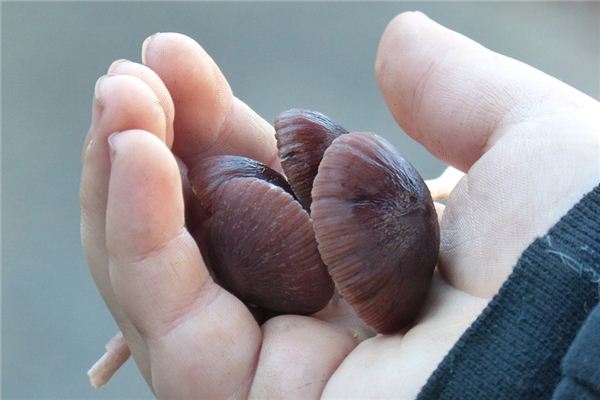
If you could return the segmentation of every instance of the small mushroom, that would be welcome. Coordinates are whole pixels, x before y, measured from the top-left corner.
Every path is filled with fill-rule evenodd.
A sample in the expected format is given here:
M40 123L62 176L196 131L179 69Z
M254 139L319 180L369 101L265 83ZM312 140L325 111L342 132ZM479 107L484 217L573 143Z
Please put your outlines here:
M340 135L348 133L345 129L321 113L303 109L291 109L278 115L275 120L276 139L279 152L280 162L294 192L305 210L310 210L312 199L311 194L313 181L317 173L320 162L327 147Z
M439 245L439 229L436 212L429 190L416 170L398 154L391 144L376 135L368 133L348 133L345 129L322 114L293 108L276 118L276 135L283 167L290 180L292 188L301 187L303 191L311 190L311 197L297 195L301 199L309 199L302 204L310 207L320 253L340 293L366 323L381 333L391 333L397 331L414 319L425 297L437 260Z
M311 211L320 253L342 296L355 310L361 319L381 333L393 333L412 321L424 301L437 260L439 244L439 230L436 211L427 186L413 166L401 157L389 142L372 133L351 133L335 139L325 153L314 182Z
M188 174L189 181L202 209L208 214L212 214L212 200L216 189L222 184L230 179L243 177L260 179L277 186L284 190L289 194L295 195L285 178L275 171L264 164L252 159L244 157L232 155L217 155L219 156L197 157L189 161Z
M194 193L209 216L209 222L197 239L220 284L248 303L280 313L313 313L325 306L332 294L333 286L325 270L331 275L341 295L354 309L360 318L380 333L391 333L399 330L414 319L426 295L437 260L439 244L439 231L436 212L428 189L416 170L385 140L371 133L350 133L323 114L294 108L276 117L276 136L282 165L290 180L290 186L280 174L255 161L237 156L216 156L198 160L190 166L189 177Z
M193 191L209 216L200 234L194 236L220 284L247 303L278 313L311 314L325 307L333 293L334 285L318 253L311 220L308 214L294 198L284 178L275 171L256 161L236 156L214 156L199 160L189 168L189 176Z

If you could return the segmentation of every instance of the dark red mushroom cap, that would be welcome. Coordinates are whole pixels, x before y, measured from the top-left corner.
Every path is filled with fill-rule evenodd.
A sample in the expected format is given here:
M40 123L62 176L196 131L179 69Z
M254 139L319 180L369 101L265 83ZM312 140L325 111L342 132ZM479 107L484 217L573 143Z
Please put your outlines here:
M241 177L257 178L273 184L293 195L293 191L284 177L279 173L260 162L246 157L231 155L217 155L206 157L199 157L190 161L188 175L192 190L198 199L201 206L209 215L213 206L212 201L214 195L214 191L223 183L234 178Z
M218 265L215 271L223 285L245 301L275 312L298 314L311 314L325 307L333 293L334 285L319 255L311 221L308 215L294 198L279 187L258 179L236 178L221 184L214 197L215 208L209 224L209 253L212 265Z
M319 112L296 108L283 112L276 117L275 122L276 137L279 154L280 162L294 192L305 210L310 211L312 185L322 158L325 151L335 138L348 132L334 121Z
M336 138L326 151L314 181L311 211L320 253L340 292L361 318L380 333L392 333L411 322L422 305L437 261L439 245L439 230L435 208L426 185L412 165L402 158L386 140L371 133L353 133Z
M193 233L203 254L219 283L246 303L277 313L310 314L318 311L326 305L333 293L334 285L318 252L311 218L292 195L290 187L282 176L261 163L240 156L214 156L199 160L190 166L189 177L194 192L208 216L202 228Z

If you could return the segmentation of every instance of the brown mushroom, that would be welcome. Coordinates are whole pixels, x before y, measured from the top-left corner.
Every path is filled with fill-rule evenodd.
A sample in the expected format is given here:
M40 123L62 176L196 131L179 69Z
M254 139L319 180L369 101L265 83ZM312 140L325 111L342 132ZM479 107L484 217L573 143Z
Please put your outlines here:
M310 207L320 253L341 294L363 320L381 333L391 333L407 325L416 315L427 291L437 259L439 246L439 229L435 208L427 187L417 171L385 140L373 134L365 133L344 134L346 130L322 114L300 109L291 109L276 118L276 134L282 165L288 176L293 189L311 190L311 196L297 194L300 200L305 199L304 205Z
M318 170L319 165L325 151L336 137L349 132L326 116L318 112L304 109L291 109L278 115L275 120L276 137L279 154L280 162L294 192L305 209L309 212L312 200L311 195L313 182Z
M215 190L222 184L230 179L243 177L260 179L277 186L284 190L289 194L295 195L285 178L275 171L264 164L252 159L244 157L232 155L216 155L218 156L201 157L197 157L189 161L188 170L188 176L193 192L196 196L202 209L208 214L212 214L212 201Z
M333 293L333 283L318 253L311 219L291 194L291 190L283 177L263 164L243 157L233 156L214 156L199 160L189 168L190 182L199 202L209 216L201 232L194 235L220 284L247 303L278 313L310 314L318 311L326 305Z
M427 186L412 165L402 158L386 140L371 133L351 133L335 139L325 153L314 182L311 211L320 253L341 294L365 322L381 333L393 333L411 322L422 305L437 261L439 242L439 230L436 212Z
M322 114L295 108L280 115L276 122L276 135L282 164L290 179L291 188L282 176L257 161L235 156L216 156L198 160L190 166L189 177L194 193L209 216L209 221L199 238L200 246L221 284L246 302L280 313L313 313L325 306L334 289L325 271L324 262L340 293L365 322L381 333L393 333L413 321L425 297L438 256L439 232L436 212L428 189L416 170L385 140L371 133L350 133ZM312 220L293 197L292 188L305 208L311 211Z

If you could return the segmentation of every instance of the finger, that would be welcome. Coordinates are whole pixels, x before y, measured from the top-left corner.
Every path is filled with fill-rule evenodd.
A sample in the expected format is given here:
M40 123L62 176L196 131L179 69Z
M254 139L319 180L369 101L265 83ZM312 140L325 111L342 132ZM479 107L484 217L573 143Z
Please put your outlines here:
M137 77L148 85L153 91L158 99L166 117L165 142L171 148L173 141L173 135L174 105L170 93L158 75L151 69L142 64L136 63L125 59L121 59L113 62L108 69L107 74L111 75L127 75Z
M421 143L435 156L465 172L488 149L492 146L509 126L524 120L531 119L569 105L571 110L579 110L594 107L593 100L559 81L525 64L493 52L471 40L436 23L419 12L407 12L399 15L389 23L382 37L377 54L376 67L377 80L390 110L397 122L408 134Z
M222 398L236 395L245 396L248 391L261 340L260 330L250 313L241 302L215 284L210 277L195 242L184 227L183 195L176 160L167 147L153 135L142 131L126 131L112 135L110 140L112 157L107 212L107 242L110 255L110 278L117 300L146 341L151 355L152 383L158 398Z
M326 382L346 356L353 350L359 341L343 328L309 317L290 315L274 317L263 325L263 340L256 374L249 397L257 399L311 399L319 398Z
M211 57L192 39L184 35L173 33L159 33L148 38L144 43L142 51L142 58L145 64L154 70L162 79L172 96L177 112L175 116L175 132L174 152L185 161L191 157L199 155L225 154L244 155L279 169L276 153L276 145L273 127L250 109L247 105L233 96L231 89L225 78Z
M114 134L108 139L111 150L111 173L107 211L107 245L111 262L111 282L120 304L145 336L160 329L172 317L164 314L164 310L177 309L168 302L191 301L209 277L202 275L203 269L192 264L200 263L195 257L195 244L184 229L183 202L179 172L173 157L167 150L150 140L144 131L126 131ZM135 267L128 266L144 263L145 259L161 257L165 249L178 256L182 266L178 270L170 269L178 266L157 265L151 270L140 271ZM184 279L174 279L173 273L179 273ZM169 289L169 285L183 285Z
M107 143L107 136L116 131L137 127L154 132L160 137L165 137L165 116L152 90L143 82L135 77L125 76L103 76L96 85L93 106L93 119L88 134L88 143L84 150L82 177L80 191L81 213L81 229L82 241L91 273L103 298L127 340L133 355L146 378L150 378L146 351L137 331L125 315L115 298L110 284L108 268L109 264L106 246L106 233L105 229L106 207L110 167Z
M455 287L480 297L492 297L509 275L523 252L534 239L545 234L581 197L600 181L600 170L597 166L600 143L598 139L600 105L592 99L551 77L524 64L486 49L472 41L435 23L420 13L405 13L394 19L386 29L380 44L376 66L377 78L390 109L399 123L411 136L425 145L433 154L460 169L470 171L458 183L449 198L440 229L441 242L438 268L445 279Z

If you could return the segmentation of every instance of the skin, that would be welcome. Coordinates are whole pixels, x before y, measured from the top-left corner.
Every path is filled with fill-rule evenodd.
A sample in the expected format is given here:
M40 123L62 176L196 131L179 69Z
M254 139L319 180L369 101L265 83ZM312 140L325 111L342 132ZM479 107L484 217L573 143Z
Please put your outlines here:
M442 220L439 270L417 323L400 334L372 337L340 301L314 317L280 316L259 327L242 303L211 280L198 249L184 225L184 209L180 178L174 154L184 160L193 154L242 154L278 168L273 128L237 98L212 59L191 38L169 32L152 36L143 44L143 64L124 61L112 65L108 75L96 87L91 125L84 147L81 189L82 240L93 277L126 340L141 372L158 398L392 398L414 398L432 371L507 278L520 254L538 236L543 234L585 194L600 182L600 105L595 100L529 66L493 52L417 13L403 13L390 22L382 37L375 64L376 78L390 110L400 127L442 161L468 173L451 194Z

